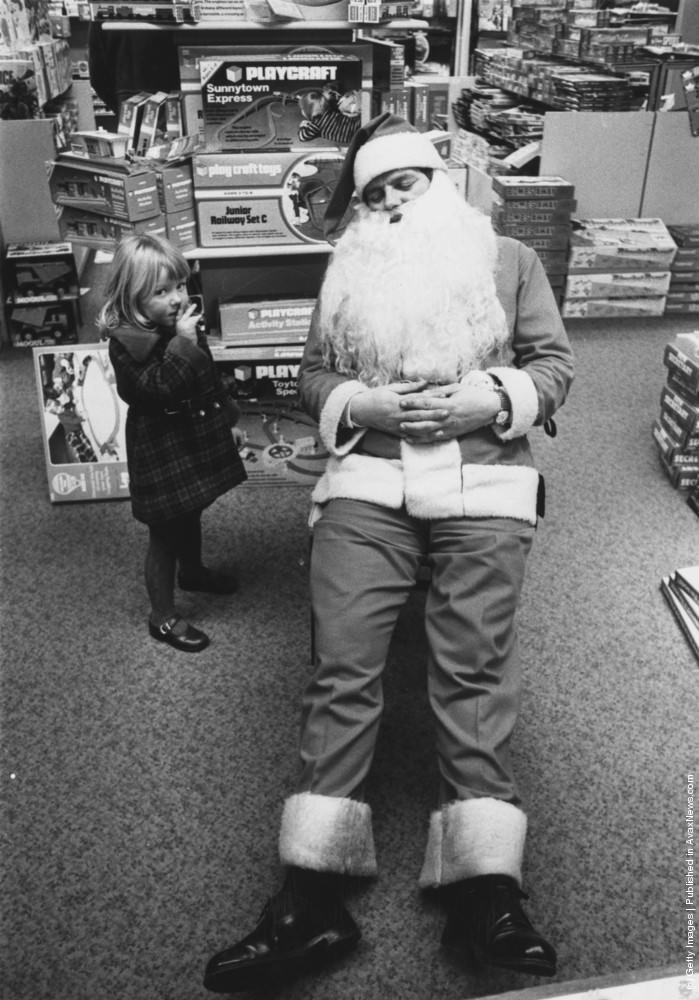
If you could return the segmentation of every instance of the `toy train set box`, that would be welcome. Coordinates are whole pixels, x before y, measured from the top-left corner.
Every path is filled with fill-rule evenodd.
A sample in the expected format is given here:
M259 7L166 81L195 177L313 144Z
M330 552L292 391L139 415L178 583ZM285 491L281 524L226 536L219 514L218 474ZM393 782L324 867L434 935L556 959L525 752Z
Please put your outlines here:
M284 346L278 350L267 347L265 360L245 360L256 354L254 349L234 348L237 359L220 361L221 354L213 353L220 371L241 409L240 427L246 437L240 451L248 476L248 484L255 486L284 486L295 485L312 487L323 473L328 455L320 442L317 423L300 408L297 390L297 379L303 347Z
M288 55L281 58L274 56L237 54L227 59L201 59L199 65L201 86L204 141L208 150L246 151L303 148L309 146L347 146L360 125L360 94L362 86L362 63L360 59L341 55L314 57Z
M194 192L201 247L293 245L327 242L323 233L324 214L344 163L344 154L338 150L310 150L306 153L284 151L251 153L200 153L193 157Z
M127 408L116 392L115 376L110 362L106 343L69 346L35 347L33 352L50 500L56 502L121 499L130 497L124 431Z

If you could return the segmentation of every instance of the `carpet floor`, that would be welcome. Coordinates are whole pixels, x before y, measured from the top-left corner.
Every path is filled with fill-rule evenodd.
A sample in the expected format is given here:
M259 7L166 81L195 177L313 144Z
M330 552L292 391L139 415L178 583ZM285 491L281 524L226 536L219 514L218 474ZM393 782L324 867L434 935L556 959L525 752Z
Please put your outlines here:
M294 789L300 694L309 671L306 487L240 487L216 502L204 517L205 552L211 564L238 566L242 589L231 597L182 594L182 611L212 636L212 646L197 657L177 654L148 638L142 564L146 539L127 502L49 503L31 352L8 348L0 354L2 507L0 525L0 757L0 994L4 1000L205 1000L201 979L208 955L247 934L277 882L276 837L283 798ZM680 966L685 956L684 860L687 775L698 770L699 666L659 592L660 577L678 566L699 563L698 519L661 470L651 432L665 375L662 348L675 331L694 329L691 321L626 322L570 323L578 373L554 440L534 433L535 455L547 481L547 513L538 531L519 617L526 686L512 753L529 820L525 873L529 915L559 950L558 984L636 970ZM432 731L425 695L425 648L419 592L402 614L385 673L386 708L369 791L380 867L379 879L356 887L348 903L364 934L358 952L329 971L258 994L272 1000L463 1000L536 986L530 977L475 971L439 951L443 912L416 887L436 783Z

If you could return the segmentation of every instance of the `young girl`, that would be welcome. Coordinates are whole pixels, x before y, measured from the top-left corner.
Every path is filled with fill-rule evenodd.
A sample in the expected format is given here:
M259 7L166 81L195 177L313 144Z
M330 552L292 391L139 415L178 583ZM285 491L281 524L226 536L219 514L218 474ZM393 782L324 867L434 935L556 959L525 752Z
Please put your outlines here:
M184 621L177 613L174 602L175 571L180 589L232 594L238 584L235 577L206 568L201 563L201 513L213 500L247 478L237 448L243 436L234 426L240 413L221 381L186 288L190 268L181 253L164 240L150 235L133 235L122 240L116 250L106 290L106 301L96 321L103 335L107 337L119 395L127 403L126 444L133 517L149 526L149 543L145 561L145 579L151 606L148 631L153 638L185 652L199 652L209 644L207 635Z

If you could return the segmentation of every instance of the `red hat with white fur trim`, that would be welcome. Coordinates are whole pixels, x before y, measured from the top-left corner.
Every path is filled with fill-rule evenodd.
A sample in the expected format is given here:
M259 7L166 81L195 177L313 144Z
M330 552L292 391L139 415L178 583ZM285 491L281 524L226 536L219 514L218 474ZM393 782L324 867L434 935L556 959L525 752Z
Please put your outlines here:
M349 147L339 180L325 214L325 234L328 239L342 228L341 224L354 192L360 199L366 187L373 179L393 170L405 168L437 169L446 170L446 165L430 140L405 120L389 112L385 112L362 127L355 134Z

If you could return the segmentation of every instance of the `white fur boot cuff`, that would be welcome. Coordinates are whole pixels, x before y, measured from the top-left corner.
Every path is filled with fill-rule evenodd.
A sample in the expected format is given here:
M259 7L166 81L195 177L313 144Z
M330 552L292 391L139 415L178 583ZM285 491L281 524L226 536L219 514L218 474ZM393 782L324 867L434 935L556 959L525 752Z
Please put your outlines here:
M527 822L525 813L512 804L494 798L479 798L451 802L432 814L424 863L419 882L421 888L433 888L476 876L488 874L503 874L511 876L521 885L521 871Z
M289 797L284 805L279 838L279 851L282 864L323 871L362 876L376 875L377 871L370 806L352 799L328 796L305 792Z

